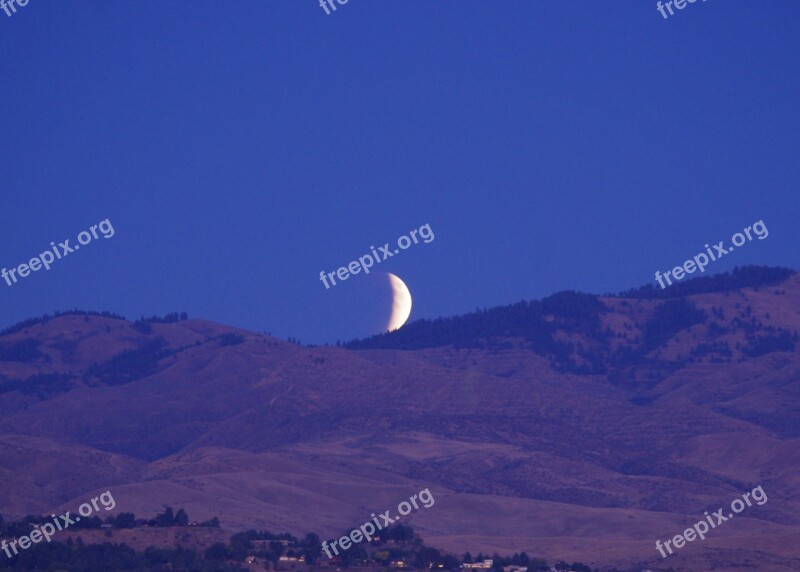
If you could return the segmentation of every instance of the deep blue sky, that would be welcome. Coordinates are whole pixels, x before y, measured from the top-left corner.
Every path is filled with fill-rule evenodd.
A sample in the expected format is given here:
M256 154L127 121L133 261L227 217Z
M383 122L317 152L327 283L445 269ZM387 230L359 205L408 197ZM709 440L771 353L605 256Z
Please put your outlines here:
M412 247L382 264L407 282L415 299L412 319L454 314L572 289L601 293L653 282L654 271L668 269L761 218L771 232L709 267L716 272L751 263L799 267L800 165L799 2L697 1L665 22L651 1L555 1L353 0L327 16L314 0L158 1L32 1L10 18L0 11L0 106L1 266L13 267L108 217L117 235L97 242L10 287L0 282L1 324L72 307L113 311L132 317L177 311L316 344L367 335L389 316L386 301L372 295L379 282L359 274L327 291L317 277L427 222L436 233L433 243Z

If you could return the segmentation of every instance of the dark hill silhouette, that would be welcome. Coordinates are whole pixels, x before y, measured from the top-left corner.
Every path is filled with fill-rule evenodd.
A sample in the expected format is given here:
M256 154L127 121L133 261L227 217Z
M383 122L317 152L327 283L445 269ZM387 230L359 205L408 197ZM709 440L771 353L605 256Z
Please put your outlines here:
M526 340L532 349L546 353L557 353L565 349L552 336L558 329L602 339L599 315L608 310L598 296L570 291L564 291L538 301L524 301L511 305L481 310L459 316L415 321L396 331L347 342L343 346L352 349L417 349L454 345L460 347L478 347L491 338L516 337ZM666 289L654 288L651 284L613 296L620 298L659 299L682 298L695 294L728 292L737 289L773 285L782 282L794 274L792 269L761 266L746 266L716 275L695 278L672 286ZM653 324L653 335L661 329L658 324Z
M396 331L345 343L344 347L357 350L370 349L387 349L408 350L448 346L494 350L521 347L531 350L547 358L555 369L581 374L608 374L616 377L621 369L648 360L648 355L665 344L680 332L704 321L709 317L686 296L699 294L728 293L738 288L765 287L783 282L795 274L791 269L750 266L736 269L729 273L700 278L676 285L663 291L656 291L649 286L612 297L620 300L637 299L657 302L641 329L641 336L622 346L615 343L619 333L603 325L602 316L611 310L602 297L570 291L561 292L538 301L526 301L454 317L415 321ZM751 356L764 355L773 351L793 351L798 333L778 328L766 328L757 336L752 321L741 320L731 325L748 331L746 353ZM726 331L718 329L711 333L706 343L698 347L697 352L728 352L724 339Z

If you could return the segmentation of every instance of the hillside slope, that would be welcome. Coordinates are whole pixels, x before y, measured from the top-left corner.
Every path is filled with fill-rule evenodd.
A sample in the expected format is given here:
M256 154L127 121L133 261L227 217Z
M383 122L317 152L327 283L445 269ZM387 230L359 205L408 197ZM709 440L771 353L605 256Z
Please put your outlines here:
M550 558L627 566L662 566L654 545L761 484L770 500L742 513L703 542L690 545L665 562L677 569L732 570L749 559L775 571L800 570L800 356L796 350L800 321L800 276L788 271L744 269L734 276L664 295L643 290L603 297L571 293L433 323L416 322L392 335L354 342L348 348L304 347L203 320L127 321L114 316L70 314L24 324L0 336L0 499L0 513L10 516L75 508L95 491L113 489L119 510L153 514L164 504L185 506L199 520L219 515L225 526L338 534L428 486L437 498L436 506L408 515L428 543L456 551L525 551Z

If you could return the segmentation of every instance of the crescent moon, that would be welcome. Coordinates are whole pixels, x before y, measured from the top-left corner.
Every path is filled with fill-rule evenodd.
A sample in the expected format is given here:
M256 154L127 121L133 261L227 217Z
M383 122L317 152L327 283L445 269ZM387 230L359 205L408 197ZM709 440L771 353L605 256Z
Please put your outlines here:
M412 300L410 292L405 283L399 277L387 272L393 293L392 308L392 313L387 328L388 332L396 330L403 326L410 316L412 305Z

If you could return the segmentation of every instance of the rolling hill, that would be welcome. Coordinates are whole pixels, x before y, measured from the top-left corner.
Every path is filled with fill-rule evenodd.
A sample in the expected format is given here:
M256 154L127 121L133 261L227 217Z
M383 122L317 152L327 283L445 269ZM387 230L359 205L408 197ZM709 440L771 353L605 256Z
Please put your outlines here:
M457 317L411 323L396 332L334 347L307 347L204 320L176 315L132 322L109 313L73 312L29 320L0 334L0 513L8 517L73 509L96 491L113 490L119 510L153 515L165 505L184 506L195 519L219 516L226 529L259 528L336 536L428 487L437 499L434 507L413 512L408 518L429 544L457 552L515 552L626 569L672 567L676 570L800 570L800 354L800 275L790 270L754 267L684 283L660 292L647 287L616 295L597 296L570 292ZM663 561L654 544L680 533L703 516L760 485L770 498Z

